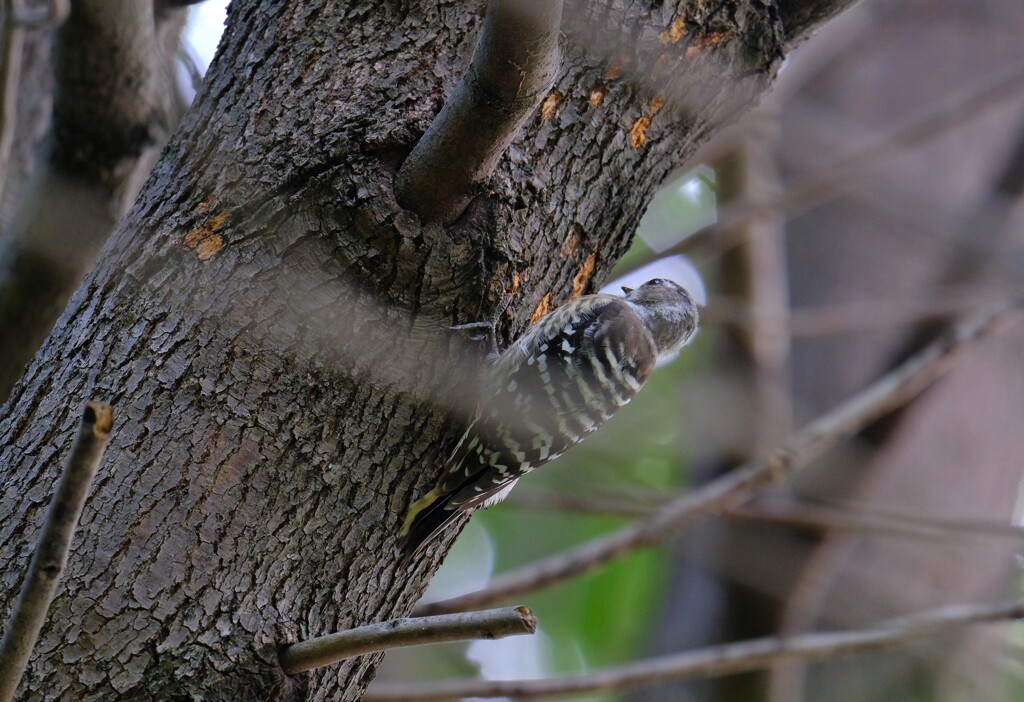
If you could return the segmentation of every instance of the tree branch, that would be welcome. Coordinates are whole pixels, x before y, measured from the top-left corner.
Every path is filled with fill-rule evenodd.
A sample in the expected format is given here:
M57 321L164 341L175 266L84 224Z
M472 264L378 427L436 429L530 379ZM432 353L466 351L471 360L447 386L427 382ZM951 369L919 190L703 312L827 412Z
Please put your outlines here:
M470 66L447 102L402 165L397 175L395 190L398 203L429 221L453 221L461 214L472 195L472 188L490 175L501 155L552 84L559 64L558 37L562 11L562 0L490 0L481 33Z
M730 231L757 217L781 214L791 218L808 209L844 195L849 189L848 184L864 176L881 161L905 150L914 148L1020 95L1024 82L1024 61L1017 61L1007 69L977 86L973 85L917 112L880 135L869 137L866 144L836 158L830 164L815 167L815 176L793 185L781 195L761 201L727 207L719 211L716 221L701 228L661 252L640 256L619 269L623 275L663 258L680 253L691 255L698 253L708 256L718 254L736 243Z
M421 618L408 618L373 624L289 645L280 650L279 659L282 668L289 676L370 652L408 646L477 639L497 639L515 635L536 633L537 621L531 610L525 606Z
M780 523L799 528L819 530L838 529L871 532L915 538L991 537L1024 540L1024 526L992 520L927 515L847 501L782 501L768 500L741 504L722 511L720 516L730 521ZM525 488L516 490L502 503L518 508L624 517L646 517L672 499L673 495L662 492L654 494L641 501L627 497L589 493L530 490Z
M18 25L27 29L50 29L60 26L68 17L71 9L70 0L49 0L44 7L27 8L25 0L9 0L8 4L11 12L11 20Z
M20 81L23 46L23 29L16 20L13 0L8 0L4 3L2 23L2 46L0 46L0 195L2 195L7 173L16 122L17 89Z
M158 31L154 21L152 0L80 0L58 30L54 50L57 86L46 151L37 161L0 252L0 400L5 399L94 260L103 243L131 202L166 138L172 101L168 76L158 68L160 33L174 30L176 23L165 20Z
M438 683L375 685L362 699L368 702L391 702L503 697L522 698L562 696L588 692L638 687L665 681L699 677L710 678L763 669L782 660L819 661L857 653L886 650L923 638L951 632L970 624L1023 619L1024 615L1024 600L1019 599L993 605L956 605L927 610L911 616L884 620L862 630L811 633L786 638L774 637L749 640L653 658L576 677L535 680L503 681L453 681Z
M791 49L807 38L819 27L836 15L854 5L859 0L780 0L779 7L786 38L786 49Z
M474 609L513 596L547 587L591 570L640 548L655 545L683 531L705 513L722 511L736 505L761 485L787 477L836 444L852 436L887 413L909 401L950 368L955 358L968 344L987 335L1013 310L1024 303L1024 292L1020 292L971 316L887 374L792 435L778 448L764 458L741 466L702 487L671 501L648 518L583 545L497 577L484 589L458 597L422 605L416 610L419 615L436 614Z
M58 26L66 19L70 10L69 0L52 0L45 8L33 15L26 10L18 0L6 0L2 9L2 17L0 47L0 195L2 195L16 126L18 89L21 77L21 67L23 48L23 34L26 29L42 29Z
M744 505L731 509L722 515L728 519L743 522L782 524L800 529L817 531L846 530L900 537L926 539L945 539L967 537L981 537L1010 538L1016 540L1024 539L1024 527L992 520L960 520L908 515L904 517L798 502L784 502L776 504L769 502L765 504Z
M113 410L108 404L90 401L84 408L78 433L53 497L28 572L0 643L0 702L7 702L12 699L26 667L67 560L68 551L91 483L106 446L113 421Z
M713 296L701 311L702 325L721 324L748 326L758 323L770 324L784 329L787 334L794 337L817 337L893 328L967 313L995 300L997 295L978 284L968 285L932 285L921 296L896 299L871 298L814 307L797 308L790 311L787 317L766 314L744 301L732 296Z

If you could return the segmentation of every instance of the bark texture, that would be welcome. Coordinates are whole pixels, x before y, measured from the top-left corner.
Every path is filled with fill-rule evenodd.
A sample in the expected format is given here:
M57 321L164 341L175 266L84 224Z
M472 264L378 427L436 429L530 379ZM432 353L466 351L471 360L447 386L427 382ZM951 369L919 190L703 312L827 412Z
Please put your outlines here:
M502 332L521 329L534 312L591 290L625 248L652 192L710 131L749 104L769 84L780 59L783 31L771 3L719 1L650 8L622 0L570 2L564 27L563 64L549 108L534 116L500 162L490 186L453 225L422 225L392 199L392 175L468 64L483 8L458 2L335 3L235 1L221 50L193 109L39 354L13 392L0 421L2 615L16 592L82 398L95 396L115 404L119 419L48 624L22 687L26 699L358 699L380 659L377 653L289 679L274 665L273 645L401 616L411 609L452 538L431 549L407 570L399 569L395 533L404 510L430 483L471 402L476 353L446 331L448 325L490 317L504 295L513 298Z

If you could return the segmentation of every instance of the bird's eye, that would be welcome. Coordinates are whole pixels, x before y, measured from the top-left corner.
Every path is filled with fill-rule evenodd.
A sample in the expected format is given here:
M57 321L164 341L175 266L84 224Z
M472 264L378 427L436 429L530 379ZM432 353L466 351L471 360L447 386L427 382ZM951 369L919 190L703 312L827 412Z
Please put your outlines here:
M663 285L665 282L665 280L660 278L657 278L650 280L648 284L653 285Z

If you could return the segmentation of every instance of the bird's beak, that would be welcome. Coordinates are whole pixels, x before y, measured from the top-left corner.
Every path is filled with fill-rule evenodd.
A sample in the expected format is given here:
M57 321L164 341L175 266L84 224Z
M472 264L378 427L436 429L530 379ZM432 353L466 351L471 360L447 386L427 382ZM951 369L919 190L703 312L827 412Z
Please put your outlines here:
M633 288L622 286L621 288L626 295L630 294L633 290Z

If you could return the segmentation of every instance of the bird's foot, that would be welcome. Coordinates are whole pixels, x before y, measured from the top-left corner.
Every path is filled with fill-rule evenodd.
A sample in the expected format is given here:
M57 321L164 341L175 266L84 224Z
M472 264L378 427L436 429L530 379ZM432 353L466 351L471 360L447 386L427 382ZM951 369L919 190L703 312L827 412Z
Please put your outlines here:
M487 341L489 345L491 355L496 356L500 354L497 342L496 325L495 321L483 321L481 322L472 322L455 325L448 327L454 331L465 331L470 332L469 338L474 341Z

